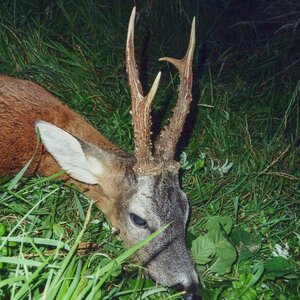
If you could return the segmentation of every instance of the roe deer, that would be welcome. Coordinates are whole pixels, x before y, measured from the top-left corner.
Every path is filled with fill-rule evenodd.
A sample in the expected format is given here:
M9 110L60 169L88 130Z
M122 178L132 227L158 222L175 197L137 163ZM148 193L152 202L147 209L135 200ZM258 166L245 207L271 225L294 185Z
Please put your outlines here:
M174 160L176 144L182 131L192 98L192 63L195 44L195 20L193 20L189 44L186 54L182 60L166 57L159 59L171 63L179 70L180 78L178 101L169 123L162 131L155 143L152 152L150 107L159 84L160 74L159 72L149 93L145 97L138 76L134 51L134 33L135 11L134 7L129 22L126 49L126 67L129 79L132 102L132 121L134 129L135 155L124 153L111 143L78 114L72 111L44 89L35 83L0 75L0 175L17 173L35 153L34 157L28 169L27 174L37 173L46 177L62 169L93 199L106 215L114 227L118 228L121 237L127 247L138 242L163 225L172 222L166 230L137 252L137 257L148 269L150 276L156 281L164 285L185 290L187 299L197 299L198 279L193 263L185 244L185 233L189 210L187 198L179 186L178 175L179 164ZM39 130L42 142L36 151L36 138L35 125Z

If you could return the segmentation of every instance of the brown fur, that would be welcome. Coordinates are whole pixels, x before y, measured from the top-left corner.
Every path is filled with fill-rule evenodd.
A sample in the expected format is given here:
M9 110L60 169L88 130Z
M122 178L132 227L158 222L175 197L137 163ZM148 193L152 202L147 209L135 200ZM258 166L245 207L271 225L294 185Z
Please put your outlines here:
M102 148L102 149L120 153L121 151L104 137L83 118L78 114L74 112L47 91L38 85L32 82L4 76L0 76L0 112L1 116L0 121L1 136L0 145L0 159L1 163L0 170L0 176L6 174L18 172L29 160L33 156L36 146L36 134L33 123L37 120L43 120L53 124L65 130L78 137L96 145ZM33 162L29 168L28 173L31 174L37 171L42 175L50 175L60 169L53 159L44 151L40 145L38 149Z
M0 75L0 176L18 173L33 156L34 158L27 171L27 175L37 173L43 176L48 176L57 172L61 169L52 157L45 150L40 141L37 149L37 136L35 131L34 122L38 120L43 120L53 124L86 141L94 144L103 149L124 157L129 156L120 150L103 136L82 117L63 104L55 97L40 86L32 82L28 81ZM109 215L113 213L104 203L104 197L100 187L95 185L87 185L74 180L69 180L74 182L84 191L95 200L104 212ZM117 170L110 175L123 173L125 171ZM102 180L110 180L110 178L104 179ZM113 206L111 202L109 206Z

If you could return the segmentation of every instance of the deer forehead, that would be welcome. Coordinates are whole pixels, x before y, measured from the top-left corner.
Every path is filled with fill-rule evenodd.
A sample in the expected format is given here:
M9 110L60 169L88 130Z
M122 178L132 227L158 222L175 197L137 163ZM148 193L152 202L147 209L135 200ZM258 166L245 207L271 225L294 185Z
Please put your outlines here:
M146 219L153 218L159 227L169 221L183 220L184 225L187 220L189 209L187 198L186 196L180 188L177 176L178 175L170 172L154 175L142 176L138 176L137 181L137 191L133 196L129 208L134 213L139 213L139 216Z

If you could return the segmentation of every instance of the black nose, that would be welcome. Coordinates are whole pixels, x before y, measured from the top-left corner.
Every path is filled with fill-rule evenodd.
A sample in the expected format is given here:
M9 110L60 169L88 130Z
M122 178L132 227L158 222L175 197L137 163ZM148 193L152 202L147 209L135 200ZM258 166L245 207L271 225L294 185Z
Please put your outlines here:
M190 285L190 286L185 289L186 290L185 299L186 300L199 300L201 299L197 292L199 287L198 283L195 282Z
M200 296L199 296L195 293L186 292L185 296L185 300L201 300Z
M200 295L199 297L197 292L199 285L198 287L198 283L194 283L190 285L192 286L187 287L187 288L182 285L183 284L178 284L172 287L174 289L178 291L180 291L185 290L186 292L185 296L185 300L201 300L201 299Z

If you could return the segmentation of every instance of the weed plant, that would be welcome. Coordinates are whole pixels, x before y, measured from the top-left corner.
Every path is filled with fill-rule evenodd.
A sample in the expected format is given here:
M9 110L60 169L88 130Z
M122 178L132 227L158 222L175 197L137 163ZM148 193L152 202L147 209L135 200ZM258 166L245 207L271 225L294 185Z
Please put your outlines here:
M299 266L300 233L299 228L299 158L300 36L299 31L300 7L297 1L164 1L137 1L136 50L143 85L146 91L160 68L163 72L163 78L153 107L154 135L158 133L160 121L165 124L177 98L178 75L170 66L159 63L156 59L162 56L181 57L185 51L192 15L197 17L197 44L194 67L194 102L178 150L183 188L190 200L192 213L187 231L188 244L195 261L202 286L200 293L204 299L300 299ZM0 299L181 299L182 295L155 284L144 276L143 268L132 263L128 258L141 244L131 249L126 250L99 209L91 205L89 200L73 187L66 187L55 175L49 178L25 177L21 173L15 177L9 176L0 179ZM37 82L86 118L102 133L124 150L130 152L134 150L130 113L130 98L124 63L124 53L127 23L134 1L1 1L0 6L0 73Z

